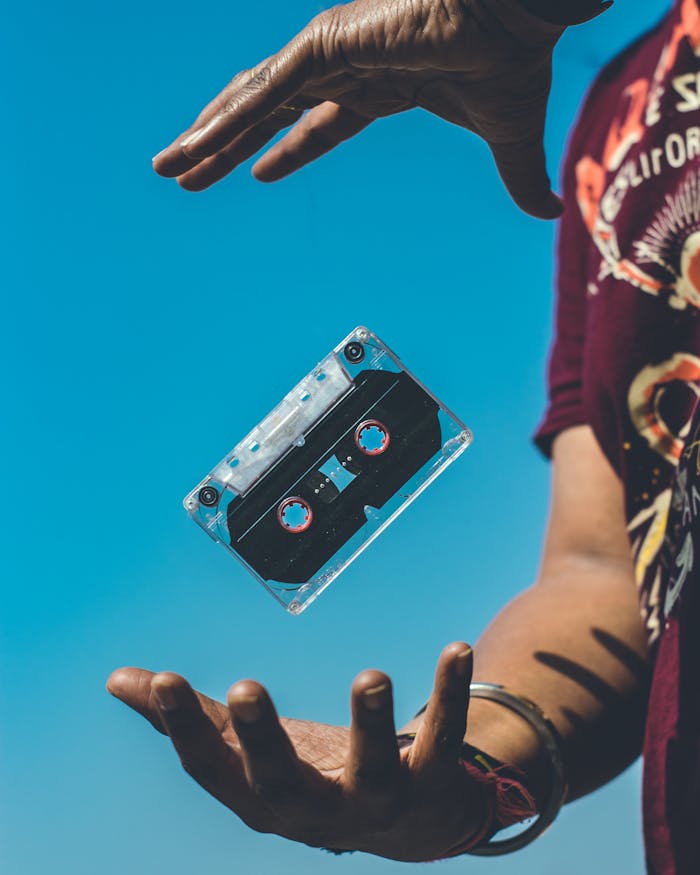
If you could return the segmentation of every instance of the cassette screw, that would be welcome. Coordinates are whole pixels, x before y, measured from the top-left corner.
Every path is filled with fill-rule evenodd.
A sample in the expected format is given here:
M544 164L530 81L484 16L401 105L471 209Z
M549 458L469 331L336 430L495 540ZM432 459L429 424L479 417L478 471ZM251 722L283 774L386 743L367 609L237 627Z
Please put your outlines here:
M206 507L210 507L216 505L219 499L219 495L218 490L211 486L206 486L199 490L198 496L200 503Z
M365 357L365 352L362 344L355 341L352 341L347 344L343 350L345 358L352 364L357 364L363 361Z

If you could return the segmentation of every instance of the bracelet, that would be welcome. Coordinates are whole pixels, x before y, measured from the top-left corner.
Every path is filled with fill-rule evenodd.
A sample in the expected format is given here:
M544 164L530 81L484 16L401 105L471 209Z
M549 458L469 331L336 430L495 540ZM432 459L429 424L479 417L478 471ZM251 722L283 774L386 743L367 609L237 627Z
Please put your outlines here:
M447 852L443 858L449 858L463 854L482 856L499 856L519 850L533 842L552 824L564 803L568 790L559 733L553 724L535 703L496 684L478 682L470 684L470 698L488 699L504 706L523 718L535 731L549 757L551 769L548 799L541 811L537 813L533 797L523 783L524 775L517 768L504 764L470 744L463 742L459 760L470 778L483 786L486 791L484 798L486 814L482 825L475 835ZM536 815L537 819L514 837L494 841L492 837L497 831ZM412 745L417 733L405 733L397 736L397 742L400 750ZM323 848L334 855L350 852L338 849ZM416 716L426 711L424 706Z
M591 20L607 10L612 4L612 0L572 0L524 0L517 0L520 6L533 15L551 24L566 26L580 24Z
M522 832L511 838L493 841L490 838L463 852L480 856L497 856L517 851L529 844L542 834L555 819L565 800L567 793L567 786L560 737L555 727L536 704L525 698L509 691L500 685L488 683L471 683L470 688L470 697L488 699L502 705L522 717L534 729L550 759L551 772L549 791L549 798L535 821Z
M480 828L470 838L447 851L440 859L455 857L471 851L490 839L492 835L500 830L537 815L535 800L523 783L524 775L519 769L502 763L469 743L463 742L460 751L460 762L471 781L481 786L483 793L484 816ZM417 733L404 733L397 736L400 751L413 744Z

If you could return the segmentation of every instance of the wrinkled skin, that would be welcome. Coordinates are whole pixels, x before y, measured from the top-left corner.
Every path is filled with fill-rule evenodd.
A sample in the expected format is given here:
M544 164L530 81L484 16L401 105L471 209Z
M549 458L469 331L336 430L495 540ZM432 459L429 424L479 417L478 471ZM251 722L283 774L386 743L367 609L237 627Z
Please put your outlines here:
M279 52L237 76L203 111L192 126L154 159L154 168L163 176L176 177L182 187L196 192L213 184L257 152L282 129L295 125L287 135L258 160L252 171L260 181L273 181L288 175L364 129L377 118L420 107L478 134L489 144L502 178L519 207L537 217L552 218L561 213L561 204L550 189L542 141L551 73L551 53L564 28L547 24L524 12L515 0L360 0L322 12Z
M471 781L459 763L459 750L465 731L473 652L461 641L444 649L437 667L434 690L413 746L400 752L395 735L391 686L388 676L371 669L360 674L352 686L352 724L350 728L278 718L267 691L253 680L239 681L229 690L227 706L194 691L184 679L169 672L157 674L134 668L119 669L109 678L108 691L148 719L158 731L168 734L186 771L206 790L257 831L270 832L314 846L360 850L399 860L412 861L436 859L476 832L484 819L481 789Z

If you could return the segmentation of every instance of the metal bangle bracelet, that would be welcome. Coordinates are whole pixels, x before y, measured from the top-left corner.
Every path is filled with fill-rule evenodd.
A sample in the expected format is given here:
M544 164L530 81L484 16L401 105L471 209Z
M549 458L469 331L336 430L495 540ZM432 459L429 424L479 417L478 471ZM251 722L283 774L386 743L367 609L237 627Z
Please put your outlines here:
M539 837L555 819L566 798L567 788L560 736L552 723L535 703L509 691L500 685L488 683L471 683L470 688L470 697L486 699L496 702L516 713L534 729L550 759L551 767L549 798L535 821L522 832L511 838L500 840L490 840L471 849L468 854L482 856L493 856L507 854L521 849Z

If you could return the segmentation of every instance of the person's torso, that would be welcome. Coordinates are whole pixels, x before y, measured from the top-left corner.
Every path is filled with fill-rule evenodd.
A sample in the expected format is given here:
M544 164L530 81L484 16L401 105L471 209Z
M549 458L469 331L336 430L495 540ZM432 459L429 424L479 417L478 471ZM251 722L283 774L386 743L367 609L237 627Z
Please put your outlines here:
M583 380L586 409L600 444L625 485L626 513L649 636L653 643L660 633L662 614L658 558L670 502L672 479L684 448L689 421L700 392L700 11L696 0L682 0L662 26L625 58L612 78L589 104L585 116L585 145L576 163L577 201L591 241L587 259L586 353Z
M585 263L587 290L582 384L585 413L601 446L624 484L627 521L642 614L656 659L645 746L645 824L650 871L658 875L698 875L700 871L700 687L695 674L700 667L700 613L698 609L700 581L700 321L700 9L697 0L679 0L663 24L609 67L593 89L573 140L577 203L589 240Z

